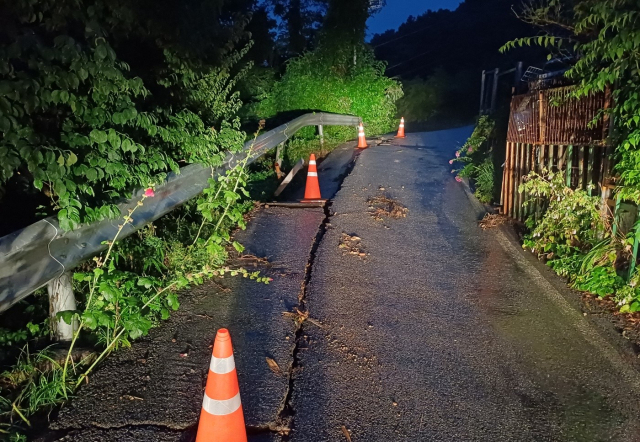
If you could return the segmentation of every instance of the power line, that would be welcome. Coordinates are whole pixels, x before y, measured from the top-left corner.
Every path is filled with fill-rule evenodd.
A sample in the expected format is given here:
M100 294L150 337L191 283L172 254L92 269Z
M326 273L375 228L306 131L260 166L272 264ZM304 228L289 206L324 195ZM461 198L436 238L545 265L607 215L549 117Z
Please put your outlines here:
M420 57L429 53L434 52L435 49L430 49L426 51L419 54L415 56L405 60L392 66L387 68L387 70L390 70L402 65L408 62Z
M400 75L403 74L405 75L414 71L424 68L428 66L427 64L422 64L400 73L396 75ZM446 57L437 59L438 63L442 63L442 62L451 60L458 57L458 55L456 54L451 54L453 55Z
M373 47L373 49L377 48L396 41L415 34L429 29L432 29L432 27L425 27L423 28L395 38L391 40L381 43Z

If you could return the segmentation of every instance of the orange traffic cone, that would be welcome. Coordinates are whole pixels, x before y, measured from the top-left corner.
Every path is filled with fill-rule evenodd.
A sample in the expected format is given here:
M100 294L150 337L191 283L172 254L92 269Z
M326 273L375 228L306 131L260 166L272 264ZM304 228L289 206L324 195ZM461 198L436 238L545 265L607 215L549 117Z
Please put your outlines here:
M232 345L230 335L227 329L220 329L217 333L214 344L212 357L203 401L201 414L197 433L196 442L246 442L247 438L236 370L234 361Z
M400 138L404 138L405 137L405 133L404 126L405 128L404 119L402 116L401 121L399 127L399 129L396 137Z
M365 136L363 124L361 123L359 124L358 135L358 148L366 148L368 147Z
M314 154L311 154L310 157L304 198L301 202L305 203L322 202L326 201L321 198L321 194L319 184L316 163L316 159Z

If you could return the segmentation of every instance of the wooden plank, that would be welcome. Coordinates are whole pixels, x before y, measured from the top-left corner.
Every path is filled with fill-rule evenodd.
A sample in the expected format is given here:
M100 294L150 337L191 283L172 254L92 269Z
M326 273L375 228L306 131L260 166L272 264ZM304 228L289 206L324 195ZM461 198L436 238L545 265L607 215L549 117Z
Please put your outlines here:
M533 149L534 149L534 158L535 162L534 166L534 170L538 175L542 175L542 154L543 156L542 149L542 145L535 145ZM534 219L538 222L540 215L540 198L536 196L536 202L534 210Z
M501 208L501 213L505 215L506 193L507 176L508 166L508 153L510 142L506 141L505 145L504 158L502 179L501 188L501 194L500 198Z
M514 218L516 217L516 187L517 165L516 161L517 157L517 149L520 143L516 143L512 146L511 153L511 158L513 166L511 169L511 217Z
M515 163L515 150L518 143L511 143L510 159L509 180L509 191L508 189L509 195L509 216L512 217L515 203L514 198L515 196L513 191L514 185Z
M506 150L507 152L509 142L507 142L505 146L505 161L502 168L503 172L502 177L500 197L500 212L501 214L505 214L505 191L506 177L507 165L507 161Z
M594 179L597 185L597 191L602 195L604 188L604 170L606 162L605 156L607 151L606 146L598 146L598 152L597 156L598 162L597 168L595 165L594 168Z
M576 189L584 189L585 185L584 180L584 163L585 159L584 150L584 146L580 146L578 152L578 173Z
M517 186L520 187L524 182L524 178L527 173L526 163L527 159L527 146L524 144L520 146L521 153L520 151L520 184ZM520 221L524 221L524 212L525 208L524 206L525 196L524 192L518 192L520 204Z
M511 204L510 185L511 167L511 156L512 142L508 142L507 144L505 164L505 177L504 190L505 188L504 200L503 213L507 216L509 216Z
M521 143L519 146L519 156L518 179L516 191L518 196L518 219L522 221L523 219L523 209L524 195L519 190L520 185L523 183L524 171L524 158L525 146Z
M515 219L518 217L518 154L520 150L520 143L515 143L513 146L513 166L511 169L511 173L512 177L511 182L511 191L512 199L513 203L511 207L511 217Z
M546 134L547 124L546 117L546 99L544 91L539 91L539 141L543 145L546 141Z
M513 190L514 184L515 155L515 151L516 143L511 143L510 156L510 164L508 181L509 209L508 216L512 217L514 204L514 194Z
M573 171L572 173L573 165L573 145L569 145L567 148L567 158L566 179L566 186L571 188L572 184L572 179Z
M565 156L566 154L566 148L563 144L562 146L558 146L558 170L559 172L564 170L564 168L566 160Z
M531 165L530 160L531 162L531 144L525 144L524 155L525 158L524 163L524 171L523 184L524 182L524 178L529 174ZM530 206L529 199L530 201L530 196L527 192L523 192L523 221L529 216Z
M293 168L285 178L279 186L274 193L274 196L279 196L292 180L295 175L304 167L304 159L300 159L300 160Z
M595 184L593 180L593 169L595 158L595 148L592 146L586 146L587 164L586 177L585 181L587 182L587 188L590 184L594 184L595 189ZM593 189L589 190L589 195L593 195Z

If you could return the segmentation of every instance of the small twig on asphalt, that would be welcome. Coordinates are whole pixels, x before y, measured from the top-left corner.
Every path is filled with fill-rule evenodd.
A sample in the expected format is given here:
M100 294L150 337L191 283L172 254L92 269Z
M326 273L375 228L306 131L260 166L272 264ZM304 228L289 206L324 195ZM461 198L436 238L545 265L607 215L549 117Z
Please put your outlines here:
M292 317L296 323L301 324L306 320L320 328L324 330L324 326L318 321L310 317L308 312L301 312L297 307L294 312L283 312L282 315L286 317Z
M277 363L274 359L267 357L266 356L266 361L271 371L278 375L282 375L282 371Z
M349 432L347 428L343 425L341 428L342 432L345 437L347 441L348 442L352 442L352 440Z

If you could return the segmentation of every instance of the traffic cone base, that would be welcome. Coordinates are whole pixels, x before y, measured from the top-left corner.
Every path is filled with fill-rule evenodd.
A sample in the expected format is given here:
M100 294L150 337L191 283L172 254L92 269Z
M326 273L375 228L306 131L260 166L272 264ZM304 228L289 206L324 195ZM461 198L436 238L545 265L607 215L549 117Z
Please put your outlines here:
M361 123L359 124L358 133L358 143L357 147L361 149L367 148L368 147L365 136L363 124Z
M308 170L305 191L304 199L301 200L302 203L311 203L324 202L327 200L322 199L319 185L316 162L315 155L311 153L310 157Z
M398 138L405 138L405 126L404 119L402 116L398 132L396 136Z
M208 442L239 441L247 441L246 434L244 436L237 431L237 426L229 423L234 422L241 424L243 432L245 432L244 425L244 418L241 406L235 411L226 415L216 415L203 412L201 416L196 441Z
M212 357L210 365L198 428L196 442L247 442L246 430L245 425L231 340L229 333L226 329L219 329L214 344Z

